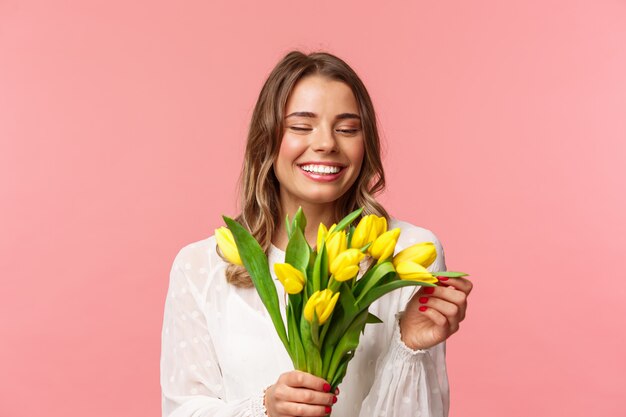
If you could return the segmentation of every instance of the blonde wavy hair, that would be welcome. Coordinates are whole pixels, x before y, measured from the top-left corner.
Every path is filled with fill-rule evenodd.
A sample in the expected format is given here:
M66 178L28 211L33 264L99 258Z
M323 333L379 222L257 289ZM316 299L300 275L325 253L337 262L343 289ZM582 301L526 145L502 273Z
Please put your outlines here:
M288 52L271 72L260 93L253 112L248 134L242 171L239 181L240 204L241 212L235 219L248 229L267 254L276 226L285 219L280 219L279 183L274 173L273 166L279 151L284 130L284 113L287 101L298 80L310 75L318 75L347 84L352 90L358 103L364 137L364 158L360 172L353 186L337 200L335 218L340 219L360 207L365 207L362 215L375 214L389 219L389 214L373 197L385 188L385 177L381 159L380 140L372 101L362 81L347 63L330 53L316 52L308 54L298 51ZM244 267L231 264L226 269L227 282L238 287L253 287L253 282Z

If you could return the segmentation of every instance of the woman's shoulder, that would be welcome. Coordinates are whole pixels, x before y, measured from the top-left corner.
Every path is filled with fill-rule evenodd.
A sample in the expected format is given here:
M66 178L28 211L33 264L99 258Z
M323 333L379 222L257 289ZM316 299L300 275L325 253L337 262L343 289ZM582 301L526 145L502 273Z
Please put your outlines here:
M216 248L216 240L214 234L206 238L186 244L177 252L173 262L172 269L178 269L183 272L186 277L199 286L207 283L207 280L212 280L221 270L225 269L226 264L217 253Z
M399 228L401 231L399 239L399 244L405 243L407 246L416 243L429 241L437 245L441 245L439 239L435 233L429 229L415 225L409 222L392 217L389 221L388 229Z
M207 256L211 255L212 252L215 252L216 244L216 240L214 234L208 237L197 241L189 242L180 248L175 258L175 262L180 263L198 264L206 261Z

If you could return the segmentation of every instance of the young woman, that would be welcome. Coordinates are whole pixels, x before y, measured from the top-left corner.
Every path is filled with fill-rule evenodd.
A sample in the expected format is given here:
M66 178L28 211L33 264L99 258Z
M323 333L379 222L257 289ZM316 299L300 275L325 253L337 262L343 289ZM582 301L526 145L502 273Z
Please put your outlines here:
M388 294L372 304L370 311L382 319L385 323L368 325L339 392L329 393L329 381L295 370L245 269L227 262L217 251L215 236L182 248L174 260L166 301L162 337L161 370L163 417L325 416L331 412L334 417L375 416L447 416L449 406L449 392L445 361L445 340L457 331L466 311L466 298L473 286L467 279L451 278L435 288L405 287ZM304 235L312 247L316 244L317 224L331 225L356 208L366 207L363 213L387 217L389 228L401 228L397 251L418 242L431 241L437 248L437 260L429 267L430 271L445 271L444 252L436 236L428 230L390 217L374 197L385 185L375 114L371 100L361 80L343 60L326 53L305 54L295 51L286 55L273 70L261 91L251 120L241 181L241 213L236 219L248 228L266 250L273 275L273 264L283 262L287 238L283 219L302 207L309 221ZM283 312L286 300L283 286L275 280Z

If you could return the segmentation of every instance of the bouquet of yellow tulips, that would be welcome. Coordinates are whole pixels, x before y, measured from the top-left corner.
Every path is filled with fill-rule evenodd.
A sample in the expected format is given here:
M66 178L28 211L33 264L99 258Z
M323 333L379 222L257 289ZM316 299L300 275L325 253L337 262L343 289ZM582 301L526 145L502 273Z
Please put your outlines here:
M436 276L458 277L468 275L461 272L442 271L431 273L426 269L437 257L434 244L430 242L419 243L405 249L393 256L401 229L387 230L386 218L373 215L363 216L356 227L351 224L362 214L362 208L351 213L329 229L323 224L319 225L316 250L310 247L304 236L306 217L300 208L291 222L287 215L286 226L289 239L285 254L285 263L273 265L275 273L289 295L286 314L287 320L286 328L280 313L278 297L270 272L268 260L261 246L242 225L230 218L223 216L227 226L216 230L217 245L229 262L245 266L272 320L278 334L292 360L295 369L308 372L327 380L334 390L342 381L359 342L360 335L367 323L381 323L380 319L368 312L368 308L374 301L393 290L410 285L435 286ZM365 272L358 280L359 265L368 255L372 261Z

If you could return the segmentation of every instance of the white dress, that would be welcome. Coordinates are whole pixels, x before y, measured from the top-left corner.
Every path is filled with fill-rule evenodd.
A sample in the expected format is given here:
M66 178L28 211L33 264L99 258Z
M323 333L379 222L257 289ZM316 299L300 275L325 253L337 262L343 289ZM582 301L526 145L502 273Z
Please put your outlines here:
M281 373L293 370L293 366L255 289L241 289L227 283L224 272L227 264L216 254L216 239L212 236L181 248L173 263L164 311L160 367L163 417L264 417L262 403L263 389L276 382ZM445 341L429 349L414 351L403 344L400 338L398 319L411 296L419 287L408 286L389 293L371 305L370 311L385 322L367 325L343 382L339 385L340 393L331 413L333 417L413 416L430 417L448 416L449 390L445 360ZM418 242L431 241L436 245L437 259L428 269L432 271L445 271L444 252L438 239L431 231L392 218L388 227L402 229L396 251ZM270 268L278 293L284 320L285 293L281 284L275 278L272 264L284 262L284 252L272 245L268 254Z

